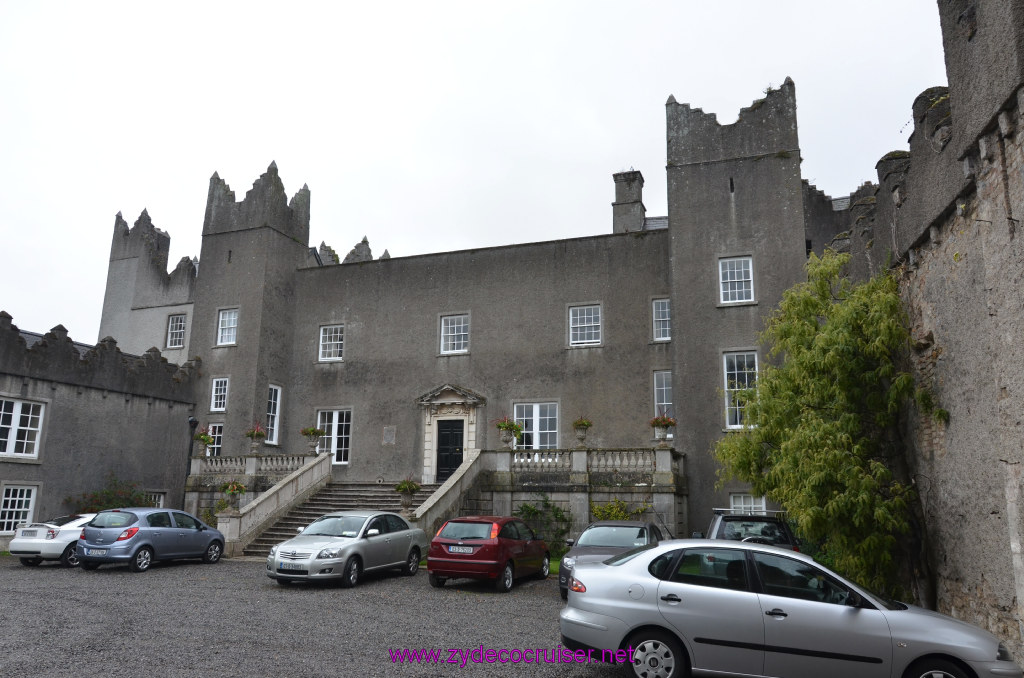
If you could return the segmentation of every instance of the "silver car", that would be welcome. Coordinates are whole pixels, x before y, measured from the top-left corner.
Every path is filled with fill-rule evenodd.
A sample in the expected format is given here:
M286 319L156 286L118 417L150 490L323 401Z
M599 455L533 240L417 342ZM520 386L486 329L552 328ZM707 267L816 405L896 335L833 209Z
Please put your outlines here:
M30 524L19 526L8 548L11 554L19 557L22 564L28 566L35 566L46 560L59 560L64 567L76 567L79 563L76 548L82 526L94 517L95 513L86 513L61 516Z
M271 548L266 564L267 576L284 585L297 581L307 581L339 579L344 588L355 586L363 572L393 568L399 568L404 575L412 576L417 573L421 559L427 550L429 543L423 530L411 527L401 516L390 512L368 511L344 511L324 515L302 530L298 536Z
M831 572L803 554L771 546L748 543L724 543L719 540L672 540L635 549L598 563L577 563L570 583L568 603L559 616L562 644L597 661L630 662L636 675L651 678L702 675L769 676L791 678L968 678L999 676L1020 678L1022 674L1005 646L989 632L944 615L879 597Z

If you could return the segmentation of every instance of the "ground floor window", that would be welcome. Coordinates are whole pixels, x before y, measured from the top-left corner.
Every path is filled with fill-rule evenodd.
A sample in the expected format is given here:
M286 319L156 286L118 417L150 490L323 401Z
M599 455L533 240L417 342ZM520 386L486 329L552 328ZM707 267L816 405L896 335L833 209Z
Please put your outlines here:
M320 438L317 450L321 453L325 452L331 454L335 464L348 464L351 439L351 410L344 409L342 410L323 410L318 413L318 428L326 431L326 435Z
M36 488L31 486L8 485L3 488L2 500L0 498L0 533L13 533L19 524L32 521Z
M146 491L146 499L151 506L163 508L165 505L165 492L152 492Z
M266 443L271 444L278 444L278 439L279 422L281 398L281 387L270 384L268 393L267 416L267 430Z
M755 497L748 493L730 493L730 509L734 511L746 513L766 513L766 500L764 496L759 497Z
M557 403L523 403L514 405L515 421L523 427L522 439L516 443L516 449L556 449L558 444L558 408Z
M209 435L213 438L213 442L207 447L206 454L209 457L221 456L223 432L224 423L210 423L208 429Z

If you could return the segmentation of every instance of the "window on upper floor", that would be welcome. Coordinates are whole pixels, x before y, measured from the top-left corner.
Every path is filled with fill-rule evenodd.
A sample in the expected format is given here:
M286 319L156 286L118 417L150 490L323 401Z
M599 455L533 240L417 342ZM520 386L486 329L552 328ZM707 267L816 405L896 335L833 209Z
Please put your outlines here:
M213 442L207 446L206 456L211 457L221 456L223 436L224 423L211 423L208 427L208 434L213 438Z
M674 410L672 400L672 371L654 371L654 416L665 416L674 418ZM673 435L675 427L669 428L669 437Z
M20 485L4 485L0 502L0 533L14 533L19 524L33 522L34 509L37 487Z
M516 449L555 449L558 445L558 403L516 403L514 407L514 420L523 427L522 438L514 444Z
M337 410L322 410L318 412L318 427L327 433L319 439L318 452L326 452L332 456L334 464L348 464L351 442L352 414L350 409L341 409Z
M655 299L652 304L653 310L653 337L654 341L667 341L671 339L671 329L670 306L669 299Z
M343 360L344 336L344 325L339 324L337 325L320 326L319 361L339 361Z
M226 309L219 311L217 345L232 345L237 343L237 333L239 310L236 308L232 309Z
M744 417L746 406L746 390L756 387L757 371L757 352L730 352L723 355L724 370L726 429L736 429L744 427Z
M724 258L719 260L720 296L720 303L726 304L730 303L753 302L754 298L752 267L752 257L740 257Z
M766 500L764 496L756 497L748 493L730 493L730 510L743 513L766 513Z
M210 411L217 412L222 412L226 410L228 396L229 382L229 378L214 378L212 382Z
M267 416L267 428L266 444L278 444L278 437L282 390L280 386L270 385L268 391Z
M186 314L173 314L168 317L168 324L166 344L166 349L179 349L184 347L186 319Z
M444 354L467 353L469 349L470 320L468 314L459 314L461 315L442 316L440 330L440 352Z
M602 341L601 306L595 305L575 306L569 307L570 346L576 346L599 345Z
M39 444L44 411L44 404L0 397L0 458L38 458Z

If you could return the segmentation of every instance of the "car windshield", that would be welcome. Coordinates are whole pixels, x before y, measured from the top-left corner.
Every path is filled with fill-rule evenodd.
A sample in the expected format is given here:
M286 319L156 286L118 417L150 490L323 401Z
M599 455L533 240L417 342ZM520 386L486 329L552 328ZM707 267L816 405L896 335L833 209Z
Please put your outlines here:
M789 539L784 529L776 521L752 518L746 518L739 520L724 520L717 537L721 539L741 541L745 539L756 538L760 543L777 544L790 544Z
M484 539L489 539L491 531L492 523L488 522L465 522L449 521L444 527L438 536L443 538L467 540Z
M356 536L367 519L363 516L326 516L318 519L304 529L301 534L305 536L323 536L352 538Z
M119 511L111 511L109 512L102 512L96 515L89 524L90 527L105 528L122 528L134 524L138 519L134 513Z
M607 565L616 566L621 565L626 563L647 551L657 547L659 544L647 544L614 556L602 562Z
M42 522L46 524L58 526L62 526L79 519L83 516L77 515L66 515L48 519Z
M647 544L647 532L644 527L628 526L597 525L586 529L580 536L575 546L604 547L614 547L631 548Z

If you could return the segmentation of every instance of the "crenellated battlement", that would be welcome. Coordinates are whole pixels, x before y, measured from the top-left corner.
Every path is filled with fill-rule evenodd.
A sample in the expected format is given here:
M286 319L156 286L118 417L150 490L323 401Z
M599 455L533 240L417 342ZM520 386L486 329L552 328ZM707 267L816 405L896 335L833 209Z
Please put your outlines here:
M306 184L288 201L283 184L280 179L276 163L272 161L267 171L256 180L241 202L236 202L234 193L225 181L216 173L211 177L204 223L203 235L269 227L279 231L304 244L308 242L310 211L310 192Z
M666 117L668 166L675 166L781 154L799 155L797 131L795 85L788 76L779 88L768 90L765 97L755 101L748 107L741 109L738 120L730 125L721 125L714 113L706 113L701 109L678 103L672 95L666 103Z
M143 209L134 226L130 228L120 212L116 214L110 254L110 261L138 257L147 259L154 262L161 262L165 272L170 242L169 234L155 227L147 210Z

